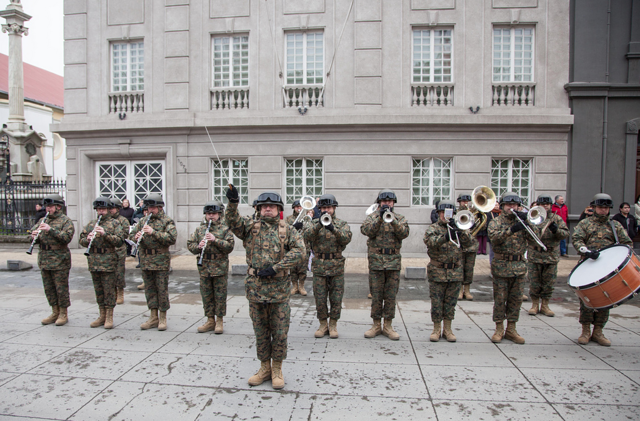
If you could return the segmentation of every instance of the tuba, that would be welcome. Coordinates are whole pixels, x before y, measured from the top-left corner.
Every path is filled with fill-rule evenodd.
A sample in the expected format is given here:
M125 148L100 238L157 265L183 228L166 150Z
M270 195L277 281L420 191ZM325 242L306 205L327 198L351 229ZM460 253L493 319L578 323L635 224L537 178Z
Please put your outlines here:
M470 233L471 236L475 237L480 231L484 229L487 223L487 217L485 213L491 211L494 207L497 200L495 193L489 187L483 186L477 186L472 193L472 203L470 212L473 216L473 225L474 227ZM468 228L460 228L463 229L470 229Z

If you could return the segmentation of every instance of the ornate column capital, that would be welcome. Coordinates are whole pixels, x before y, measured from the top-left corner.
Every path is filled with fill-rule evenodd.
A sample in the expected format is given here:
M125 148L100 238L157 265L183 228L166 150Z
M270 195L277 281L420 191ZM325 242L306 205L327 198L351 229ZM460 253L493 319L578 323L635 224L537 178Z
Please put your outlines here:
M7 33L10 35L17 35L22 36L24 33L24 35L28 35L28 28L24 26L20 25L16 23L12 23L10 24L2 24L2 31L3 33Z

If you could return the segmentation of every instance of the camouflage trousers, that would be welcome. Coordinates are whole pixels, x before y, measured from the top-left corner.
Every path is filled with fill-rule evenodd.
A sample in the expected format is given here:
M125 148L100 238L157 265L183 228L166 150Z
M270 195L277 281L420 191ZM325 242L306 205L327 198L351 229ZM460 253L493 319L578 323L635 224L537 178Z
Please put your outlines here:
M399 288L400 274L400 270L369 270L369 278L372 296L371 319L393 319L395 316L396 302L396 296Z
M122 288L123 290L126 286L125 281L125 265L126 255L123 257L118 256L118 263L116 271L116 277L117 277L115 286L118 288Z
M148 309L157 309L160 311L167 311L170 307L168 289L168 283L169 271L162 271L142 270L142 278L145 285L145 293Z
M580 311L579 322L582 324L590 324L602 326L604 327L608 320L610 311L609 309L603 310L594 310L589 308L585 306L581 299L580 302Z
M455 308L457 304L458 296L461 286L461 282L437 282L429 281L429 291L431 303L431 318L433 322L440 322L443 320L453 320L455 315Z
M476 260L477 252L462 252L462 262L463 266L464 276L462 284L465 285L469 285L472 283L474 274L474 268Z
M256 337L256 344L257 356L260 361L267 361L271 359L279 361L286 359L287 353L287 341L291 311L289 302L274 303L249 302L250 317L253 323L254 332Z
M332 276L316 276L314 273L313 282L313 289L316 305L317 318L325 321L330 315L331 319L340 320L342 301L344 293L344 274ZM327 305L327 299L330 304L330 314Z
M94 271L89 273L91 273L96 297L96 301L99 307L114 308L116 304L116 280L117 276L116 272Z
M209 276L201 274L200 277L200 288L205 316L210 317L222 317L226 316L227 286L227 281L228 275L218 276Z
M69 283L69 273L70 269L63 270L41 270L41 274L46 297L50 306L58 306L62 308L66 308L70 306Z
M522 300L524 280L524 276L520 277L514 277L506 278L494 276L493 283L494 306L493 307L493 322L500 322L506 319L507 321L516 322L519 320L519 312L522 304Z
M303 285L307 277L307 273L309 258L308 254L307 257L303 259L301 263L297 266L291 269L290 270L290 278L291 282L298 282Z
M532 299L536 298L549 299L552 297L557 276L557 263L536 263L529 261L527 264L527 271L530 284L529 289L529 293Z

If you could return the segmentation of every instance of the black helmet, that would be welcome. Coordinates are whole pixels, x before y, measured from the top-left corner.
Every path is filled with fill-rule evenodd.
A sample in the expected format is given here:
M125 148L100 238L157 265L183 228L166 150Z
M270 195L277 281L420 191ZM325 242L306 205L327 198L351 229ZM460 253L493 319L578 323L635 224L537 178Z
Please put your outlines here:
M214 201L209 201L205 203L203 210L203 214L210 213L222 213L224 210L224 206L221 202L217 200L212 200Z
M278 193L272 192L264 192L258 196L256 202L256 206L259 207L264 204L275 204L279 206L281 210L284 208L283 203L281 197Z
M337 207L338 203L334 195L330 194L323 194L319 199L317 203L318 208L319 207L326 206L333 206Z
M255 209L257 205L257 200L256 198L253 202L252 207Z
M103 208L111 208L112 206L111 200L106 197L102 196L97 198L93 201L93 207L94 209Z
M120 199L116 197L112 198L110 198L110 203L111 201L112 205L111 207L117 207L115 208L121 209L122 207L122 203Z
M300 201L301 200L295 200L292 204L292 209L294 209L296 207L301 206ZM254 205L255 207L255 202Z
M383 200L393 200L394 203L397 203L397 199L396 195L392 190L388 189L384 189L379 192L376 202L379 203Z
M538 196L537 201L536 201L538 205L548 204L551 205L553 204L553 200L550 195L544 194Z
M457 202L465 201L469 202L472 201L471 195L467 194L459 194L458 199L457 197Z
M44 197L43 201L43 205L45 206L54 204L64 206L65 204L64 200L60 194L52 194Z
M455 203L451 200L441 200L437 206L437 211L443 211L447 209L451 209L455 212Z
M519 195L513 192L507 192L502 195L502 196L499 203L502 205L506 203L514 204L518 204L518 205L522 204L522 201Z
M613 208L613 202L611 198L608 194L602 193L598 193L593 197L592 202L593 206L599 206Z
M146 197L145 195L144 201L147 206L163 206L166 204L165 203L162 197L162 194L158 193L149 193Z

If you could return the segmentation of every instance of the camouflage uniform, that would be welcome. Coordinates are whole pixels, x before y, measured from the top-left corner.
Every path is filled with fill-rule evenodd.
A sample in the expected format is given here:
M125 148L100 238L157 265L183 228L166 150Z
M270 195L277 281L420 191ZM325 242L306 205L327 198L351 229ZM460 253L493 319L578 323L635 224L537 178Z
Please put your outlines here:
M612 231L609 219L609 215L599 215L595 214L580 221L574 230L572 238L572 242L575 249L578 250L582 247L587 247L589 250L596 251L604 247L615 244L616 241ZM596 311L587 307L580 300L580 323L598 325L604 327L608 320L609 316L609 309ZM632 246L632 241L629 237L627 232L618 221L612 221L615 227L618 238L620 243ZM583 254L581 260L586 258Z
M155 231L151 234L143 233L140 243L138 254L139 254L143 281L145 285L145 293L148 309L157 309L162 312L167 311L170 307L168 289L168 277L170 266L170 258L169 247L175 244L177 236L177 231L173 220L166 215L163 209L159 209L156 215L150 214L138 222L129 236L131 241L135 241L135 235L142 229L148 218L148 225Z
M234 238L230 230L225 224L219 220L211 222L209 232L215 236L215 241L208 241L204 253L202 266L198 266L200 277L200 288L205 316L211 318L215 316L223 318L226 314L227 288L229 265L228 254L232 252L234 247ZM191 235L187 243L188 250L199 257L203 250L197 247L205 236L208 224L208 220L203 220L199 227Z
M479 245L478 241L475 237L471 237L471 243L467 246L462 246L462 258L463 276L462 285L469 285L472 283L474 274L474 268ZM466 210L469 208L466 206L460 206L459 210Z
M298 265L306 254L304 243L300 234L282 221L284 246L281 251L281 241L279 237L280 225L278 218L262 218L256 221L240 217L237 203L229 203L226 212L226 220L234 234L243 241L246 251L246 258L249 269L245 282L245 289L250 308L250 313L256 338L256 347L258 359L263 362L273 359L279 361L286 359L287 351L287 337L289 328L290 312L289 299L291 290L286 274L288 270ZM256 275L258 271L271 267L278 273L270 278L261 278Z
M290 280L293 284L298 285L298 284L303 286L306 280L311 248L305 238L306 257L300 263L300 264L290 270ZM285 218L285 222L290 226L292 226L299 213L294 211L294 213ZM308 218L304 218L302 221L304 226L309 225Z
M528 233L525 229L512 234L510 228L518 222L514 215L503 212L489 223L488 234L495 256L491 264L491 271L493 278L494 301L493 314L493 322L501 322L506 319L510 322L517 322L519 318L519 311L522 304L523 286L526 273L526 262L523 256L526 250Z
M96 236L91 243L90 255L87 257L89 270L93 281L97 304L101 307L108 308L114 308L116 304L116 272L118 265L117 249L124 243L123 239L124 235L122 229L122 225L114 218L110 215L104 215L100 220L99 226L105 230L105 234ZM87 237L93 231L97 220L93 220L85 226L79 237L79 244L84 247L88 247L90 242Z
M569 230L563 220L559 215L548 212L546 220L542 223L531 227L534 232L547 248L545 252L529 234L526 238L528 242L527 257L527 269L530 282L530 287L529 292L532 300L539 299L550 299L552 295L557 276L557 267L560 253L559 242L569 236ZM558 228L555 234L548 227L551 223L555 223Z
M36 242L41 245L38 255L38 265L41 271L45 293L50 306L55 307L66 308L70 307L69 284L69 273L71 266L71 256L68 244L72 239L75 232L71 219L60 210L56 210L53 214L49 214L46 223L52 228L48 231L41 231ZM40 220L31 230L36 230L44 220Z
M340 320L342 302L344 291L344 273L345 259L342 253L353 237L349 226L346 222L336 217L334 212L332 219L333 231L328 230L321 224L319 219L315 220L304 229L304 238L314 251L314 258L312 262L313 282L313 288L316 305L317 319L326 320L329 316L334 320ZM330 316L327 304L327 298L330 304Z
M389 223L385 223L378 212L372 212L365 220L361 226L361 233L369 238L367 242L368 246L369 278L372 296L371 318L375 320L383 318L391 320L395 317L396 297L399 286L399 279L401 267L401 256L400 252L402 241L409 236L409 227L405 217L395 212L395 219Z
M463 256L465 247L469 247L474 241L467 230L459 233L459 239L462 248L457 248L446 236L448 230L447 223L438 218L438 222L428 226L423 239L427 249L430 260L427 267L431 304L431 318L433 322L440 322L444 320L453 320L459 292L464 278Z
M123 241L121 246L117 247L118 265L116 273L117 278L116 283L116 287L123 289L126 287L125 278L125 262L127 255L127 244L124 240L129 237L129 233L130 225L128 219L121 215L116 214L116 220L121 224L122 230Z

